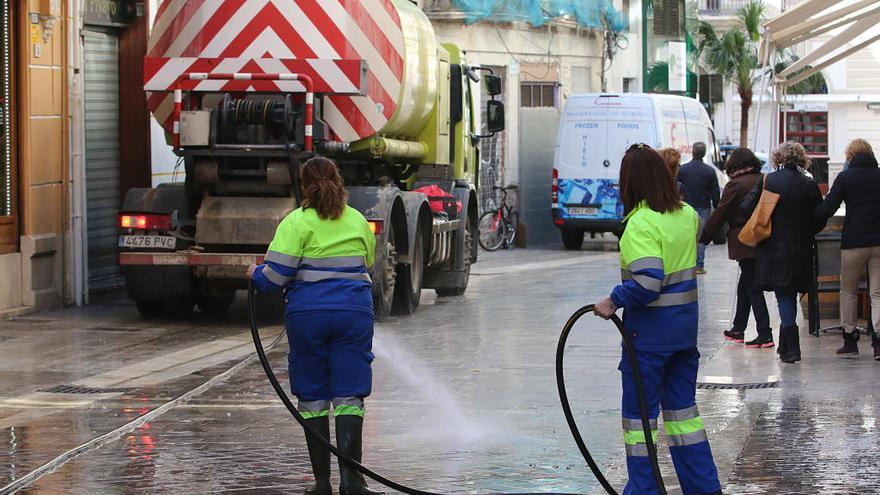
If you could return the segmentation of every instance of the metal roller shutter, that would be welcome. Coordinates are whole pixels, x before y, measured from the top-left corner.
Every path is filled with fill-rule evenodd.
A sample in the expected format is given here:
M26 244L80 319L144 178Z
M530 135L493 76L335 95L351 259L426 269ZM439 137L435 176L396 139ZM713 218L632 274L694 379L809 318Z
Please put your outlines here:
M91 290L104 288L121 284L121 274L117 262L117 239L116 214L120 204L119 179L119 39L114 33L84 30L85 82L85 151L89 286Z

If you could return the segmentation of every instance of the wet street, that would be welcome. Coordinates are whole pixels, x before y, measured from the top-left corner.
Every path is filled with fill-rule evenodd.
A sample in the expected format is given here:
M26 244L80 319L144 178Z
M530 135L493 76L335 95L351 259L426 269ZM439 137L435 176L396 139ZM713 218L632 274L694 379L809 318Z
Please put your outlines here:
M275 396L253 355L243 296L222 319L196 314L181 320L142 320L127 299L110 296L90 307L29 315L0 322L0 492L29 494L300 493L311 478L303 434ZM569 435L558 401L554 369L556 344L561 326L575 309L606 295L619 278L616 253L534 249L486 254L474 268L469 289L464 297L439 299L426 290L416 316L395 318L376 326L373 394L366 404L365 463L382 474L416 488L444 493L530 492L602 493ZM710 248L706 274L700 278L702 368L698 396L726 494L878 494L880 396L876 386L880 365L871 359L868 340L863 338L859 357L843 360L833 355L840 338L835 332L815 339L801 326L803 362L791 366L779 363L774 350L749 350L720 338L732 318L737 270L726 258L726 248ZM619 408L619 336L611 324L589 316L576 327L566 355L568 391L587 444L613 484L622 488L626 476ZM278 300L260 300L263 343L269 347L282 332ZM277 375L287 385L286 338L268 352ZM681 493L661 434L661 461L670 493ZM775 318L773 295L766 295Z

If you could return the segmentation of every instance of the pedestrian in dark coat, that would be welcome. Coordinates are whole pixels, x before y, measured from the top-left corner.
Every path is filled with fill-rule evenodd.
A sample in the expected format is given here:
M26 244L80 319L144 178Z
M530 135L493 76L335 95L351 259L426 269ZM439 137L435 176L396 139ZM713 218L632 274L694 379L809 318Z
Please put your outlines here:
M819 229L813 212L823 199L815 181L805 176L797 167L807 169L811 163L802 145L794 142L787 142L780 145L770 157L777 167L776 171L766 176L766 183L757 184L745 199L742 208L744 216L751 216L757 205L762 192L762 184L770 191L781 195L771 218L772 230L770 238L757 245L756 260L756 276L758 284L763 290L775 291L781 322L778 354L784 362L793 363L801 359L797 321L797 293L807 291L814 282L812 271L812 253L814 238ZM773 339L771 335L764 338Z
M748 217L743 214L740 207L746 197L762 180L761 163L749 148L737 148L728 158L725 169L731 180L726 185L716 208L705 225L700 241L707 246L723 228L726 223L729 227L727 242L729 259L738 262L741 272L737 288L737 297L736 310L731 329L724 331L725 339L743 344L750 310L754 313L759 337L745 344L749 348L773 347L772 334L767 307L763 292L757 284L755 277L755 249L740 242L738 236Z
M872 313L875 329L880 328L880 170L871 145L863 139L856 139L849 144L844 154L849 166L838 175L823 204L816 209L816 220L823 225L836 213L842 202L846 202L846 213L841 242L841 276L840 311L844 345L836 352L841 355L858 354L858 334L855 330L858 299L858 286L867 264L870 280ZM875 360L880 361L880 341L875 333L873 343Z
M720 195L720 189L714 167L702 161L707 151L707 145L702 142L695 142L692 148L692 160L681 166L678 175L678 181L682 184L681 191L686 202L696 210L701 220L701 229L705 225L713 209L718 206ZM698 243L697 250L697 274L705 273L704 263L706 246Z

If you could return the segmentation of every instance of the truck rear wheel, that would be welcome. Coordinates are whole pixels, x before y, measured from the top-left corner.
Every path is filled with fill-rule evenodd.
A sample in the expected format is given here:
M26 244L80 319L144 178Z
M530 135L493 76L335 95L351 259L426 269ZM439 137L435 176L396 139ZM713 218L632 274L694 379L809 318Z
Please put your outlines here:
M233 291L231 295L217 296L213 296L199 295L197 301L197 305L201 312L203 313L216 315L225 313L231 305L234 299L235 294Z
M393 309L395 314L402 314L406 315L413 314L419 306L422 288L424 269L424 248L423 231L417 231L413 248L412 261L410 264L399 264L397 270L397 281L393 304Z
M160 299L156 300L150 300L136 301L136 305L139 312L143 318L151 319L158 318L164 315L164 301Z
M391 314L394 298L396 279L397 255L393 222L386 222L385 245L376 258L374 266L373 281L374 313L377 320L383 320Z
M575 229L563 229L561 232L561 236L564 247L568 250L580 250L583 244L585 232L583 230Z

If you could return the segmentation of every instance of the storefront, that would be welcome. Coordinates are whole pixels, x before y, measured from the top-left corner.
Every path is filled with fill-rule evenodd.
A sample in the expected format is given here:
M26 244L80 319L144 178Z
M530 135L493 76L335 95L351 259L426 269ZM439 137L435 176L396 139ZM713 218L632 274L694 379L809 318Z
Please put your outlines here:
M146 109L146 98L142 88L143 61L147 39L147 3L126 0L83 0L81 42L81 101L82 115L75 117L82 127L82 162L80 166L82 181L76 186L82 191L82 223L74 227L80 230L82 241L82 261L77 274L81 302L87 302L89 293L122 287L123 281L117 262L117 238L116 215L126 191L131 187L149 185L149 116Z
M147 39L147 4L128 0L0 0L0 193L0 317L32 310L87 302L89 291L112 279L115 270L115 216L121 198L129 187L149 185L149 117L142 81L142 68Z

